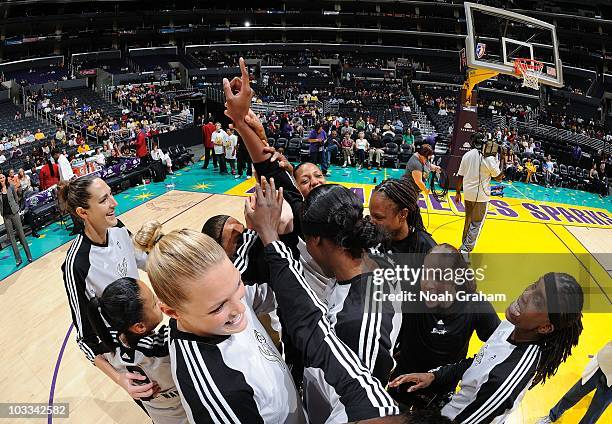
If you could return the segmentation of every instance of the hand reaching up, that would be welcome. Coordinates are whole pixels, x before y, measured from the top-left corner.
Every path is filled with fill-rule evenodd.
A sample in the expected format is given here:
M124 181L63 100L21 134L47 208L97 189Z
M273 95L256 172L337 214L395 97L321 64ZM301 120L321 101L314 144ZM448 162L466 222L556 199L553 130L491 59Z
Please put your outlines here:
M252 225L259 235L265 246L273 241L278 240L278 228L281 223L281 215L283 202L282 187L277 191L275 185L273 178L268 185L266 177L262 177L261 184L257 184L256 189L255 199L247 199L245 206L245 219Z
M239 84L234 78L233 83L233 89L227 77L223 79L223 86L226 99L226 106L225 115L229 117L237 127L244 122L245 117L250 109L253 92L250 86L249 75L243 58L240 58L239 63L240 61L241 78ZM234 94L233 90L237 90L237 94Z

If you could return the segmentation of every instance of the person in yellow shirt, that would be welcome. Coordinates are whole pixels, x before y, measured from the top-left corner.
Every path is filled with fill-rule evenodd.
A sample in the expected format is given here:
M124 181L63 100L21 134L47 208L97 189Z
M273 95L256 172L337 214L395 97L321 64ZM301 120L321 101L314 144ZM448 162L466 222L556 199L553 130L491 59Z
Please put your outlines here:
M525 164L525 168L527 173L527 177L526 178L525 183L531 183L533 177L534 182L538 183L537 182L537 180L534 175L537 171L537 167L531 162L531 159L528 159Z
M37 130L34 136L35 140L40 141L38 140L42 140L46 138L45 134L40 130L42 129L37 129Z
M79 145L77 149L78 153L84 153L90 150L90 148L87 143L86 143Z

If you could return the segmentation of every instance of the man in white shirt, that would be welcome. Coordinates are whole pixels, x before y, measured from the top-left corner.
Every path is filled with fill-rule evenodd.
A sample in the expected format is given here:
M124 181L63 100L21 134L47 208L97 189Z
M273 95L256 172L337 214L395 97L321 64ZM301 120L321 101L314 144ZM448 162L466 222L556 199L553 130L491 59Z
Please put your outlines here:
M475 246L485 220L488 209L488 203L490 199L490 182L492 178L500 182L504 176L499 167L499 163L496 155L483 154L482 150L485 142L484 135L475 132L472 136L472 149L463 155L459 168L455 199L456 204L461 203L461 190L463 186L465 210L465 220L461 247L460 251L468 262L469 254Z
M68 182L76 177L68 160L64 154L60 153L59 149L53 149L51 152L52 157L58 165L60 182ZM71 217L73 224L73 228L69 235L74 235L78 234L84 230L83 222L81 220L71 215ZM60 209L65 213L65 205L60 203Z
M69 162L65 155L61 153L58 149L53 149L52 156L55 162L58 164L60 181L69 181L73 179L75 175Z
M224 144L225 152L225 157L226 161L230 166L232 176L236 174L235 168L235 164L237 155L237 151L238 137L234 133L234 129L229 127L227 133L228 137Z
M224 143L228 140L228 136L226 132L221 128L221 123L217 122L215 132L211 136L211 140L214 146L214 153L217 158L219 164L219 168L220 174L228 174L226 165L225 156L225 152Z

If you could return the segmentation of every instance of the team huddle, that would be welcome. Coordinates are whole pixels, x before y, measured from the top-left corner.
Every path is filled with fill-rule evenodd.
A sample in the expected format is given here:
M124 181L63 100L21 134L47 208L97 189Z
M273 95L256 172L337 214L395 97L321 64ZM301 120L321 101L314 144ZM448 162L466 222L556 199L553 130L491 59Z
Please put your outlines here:
M62 269L79 348L94 365L127 391L155 424L192 423L378 423L503 423L530 388L552 377L577 343L582 330L583 291L571 275L551 272L526 285L524 292L508 306L502 322L487 300L465 301L433 296L407 306L374 295L374 290L389 294L404 289L424 293L477 293L473 278L458 287L454 282L425 277L407 289L392 278L372 283L377 270L401 265L415 268L465 270L469 268L461 251L448 244L437 244L423 225L418 206L419 188L408 179L387 179L374 188L366 216L362 200L344 186L328 183L317 165L305 162L294 168L267 143L263 127L250 107L253 94L244 61L240 59L241 77L223 81L227 115L250 155L258 183L254 194L246 200L243 219L220 214L205 221L201 232L186 228L165 233L160 222L148 222L132 235L115 216L116 202L107 184L100 178L84 176L62 186L59 193L69 212L85 226L71 245ZM467 358L468 345L474 331L485 344L474 358ZM138 278L138 268L147 272L153 290ZM170 324L160 325L165 314Z

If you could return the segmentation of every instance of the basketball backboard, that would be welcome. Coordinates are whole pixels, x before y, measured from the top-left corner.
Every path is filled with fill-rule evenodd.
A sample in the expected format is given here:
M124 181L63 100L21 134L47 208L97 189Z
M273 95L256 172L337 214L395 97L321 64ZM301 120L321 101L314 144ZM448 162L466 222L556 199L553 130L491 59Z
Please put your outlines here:
M539 78L539 83L556 87L563 87L562 63L559 57L558 43L555 25L524 15L502 9L484 5L466 2L465 6L467 31L466 44L466 55L468 67L476 69L484 69L505 74L516 75L514 60L520 58L536 60L544 63L542 74Z

